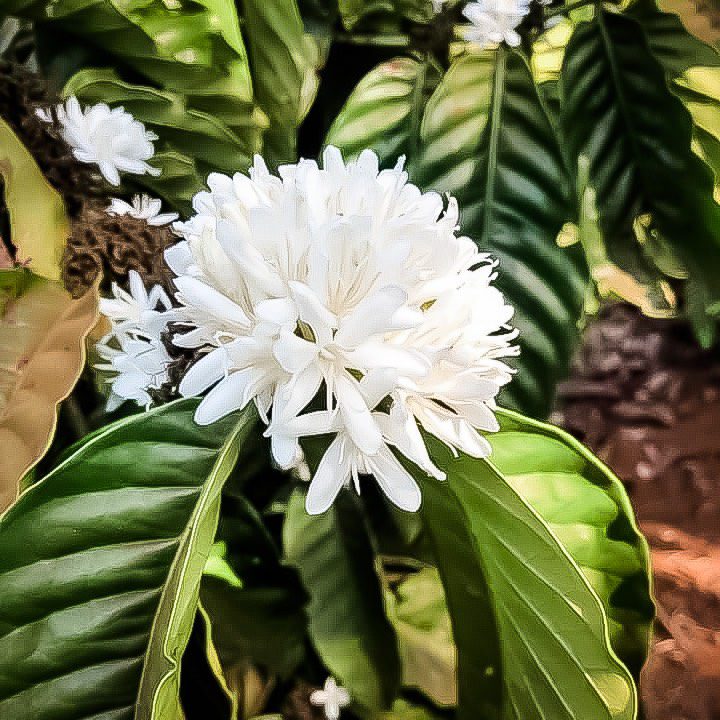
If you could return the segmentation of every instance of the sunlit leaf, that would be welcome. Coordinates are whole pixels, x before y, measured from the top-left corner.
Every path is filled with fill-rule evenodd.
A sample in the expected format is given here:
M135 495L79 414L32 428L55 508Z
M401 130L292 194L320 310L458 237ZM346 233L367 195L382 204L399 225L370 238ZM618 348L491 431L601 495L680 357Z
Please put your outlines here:
M32 156L5 121L0 118L0 174L4 182L4 200L10 216L11 232L11 241L17 251L17 261L29 265L37 275L53 280L59 280L61 275L60 262L65 245L70 234L69 224L61 196L50 186Z

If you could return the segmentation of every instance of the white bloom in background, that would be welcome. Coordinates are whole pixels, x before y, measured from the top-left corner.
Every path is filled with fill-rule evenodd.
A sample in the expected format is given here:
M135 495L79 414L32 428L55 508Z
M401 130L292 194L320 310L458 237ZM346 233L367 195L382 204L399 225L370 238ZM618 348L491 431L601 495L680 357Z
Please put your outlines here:
M82 162L97 165L101 173L109 183L116 186L120 184L120 173L160 175L160 170L152 167L146 162L154 156L154 141L158 139L155 134L145 129L144 125L121 107L111 108L102 102L82 109L77 98L73 96L66 101L65 105L59 104L56 109L62 137L71 148L76 159ZM53 119L49 109L36 111L39 117L48 122Z
M130 204L124 200L116 198L111 198L111 205L105 210L109 215L120 216L128 215L134 218L144 220L150 225L157 226L165 225L178 219L178 213L161 213L162 201L143 194L141 195L134 195Z
M399 452L432 476L444 477L430 460L418 424L453 448L482 458L490 448L477 430L495 431L494 398L512 374L501 358L516 354L509 324L513 312L493 285L493 264L468 237L458 236L458 204L435 193L423 193L409 182L401 161L392 169L379 171L377 155L366 150L353 162L344 163L337 148L326 149L322 167L310 160L280 167L276 178L258 157L248 176L210 175L209 190L194 197L195 216L173 227L185 239L166 251L166 261L176 275L178 318L188 329L172 339L177 346L201 350L205 355L188 370L179 387L182 395L206 394L196 412L196 422L208 424L252 401L267 424L274 458L285 469L301 461L300 438L331 432L335 436L311 483L307 509L319 513L330 505L343 485L359 484L359 475L371 473L394 504L415 511L421 502L417 485L395 456Z
M315 706L322 707L327 720L339 720L342 708L346 707L350 702L350 696L347 690L337 685L336 681L332 677L328 677L324 685L324 689L313 691L310 696L310 703Z
M520 43L521 39L515 29L522 21L529 12L529 0L480 0L476 2L468 2L462 10L464 16L470 21L471 25L464 28L463 32L466 41L474 43L484 48L496 45L504 41L511 47L517 47Z
M172 360L161 340L161 333L175 316L168 296L160 286L156 286L148 293L137 271L129 271L130 293L113 284L113 299L100 299L100 311L111 321L112 330L96 344L97 352L104 362L96 365L97 369L112 373L108 380L111 385L111 392L107 405L108 411L112 411L126 400L131 400L147 408L152 403L148 389L158 389L168 380L167 369Z
M438 14L443 11L445 5L448 0L431 0L432 7L435 14Z

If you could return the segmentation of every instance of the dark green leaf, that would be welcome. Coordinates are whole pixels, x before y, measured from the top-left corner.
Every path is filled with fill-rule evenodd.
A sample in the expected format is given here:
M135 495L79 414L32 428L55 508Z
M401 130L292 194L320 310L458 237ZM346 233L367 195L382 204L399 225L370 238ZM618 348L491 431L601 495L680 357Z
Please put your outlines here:
M228 565L232 574L230 579L206 573L201 585L201 597L216 629L214 639L223 665L227 667L248 660L281 675L289 675L304 658L307 633L307 617L304 610L307 596L295 571L281 564L277 548L258 514L244 498L236 495L223 497L218 537L224 548L223 559Z
M237 456L238 447L254 426L252 411L232 415L208 427L197 426L192 419L198 401L185 399L106 427L38 483L30 487L0 522L0 716L21 720L77 720L92 717L113 719L162 720L179 716L179 667L195 616L201 574L214 537L222 485Z
M540 99L525 59L517 51L502 50L465 54L455 61L429 100L422 123L420 159L410 167L412 179L424 188L453 193L460 203L462 231L475 239L481 248L499 259L498 284L516 310L514 323L520 330L521 357L517 376L503 396L504 402L540 417L548 413L556 380L566 372L576 337L587 277L580 253L557 247L556 236L571 214L568 179L553 128Z
M311 638L323 662L334 676L348 689L353 700L366 711L372 712L388 708L396 696L400 685L400 664L397 639L385 612L382 588L376 566L377 560L359 504L349 492L342 492L333 507L323 515L311 516L305 511L305 490L295 490L288 505L284 530L284 544L288 562L296 567L310 596L308 610Z
M713 327L705 318L705 310L720 297L720 208L713 200L713 178L708 168L691 150L692 122L689 114L680 101L668 90L664 70L653 55L641 26L633 19L598 8L594 21L579 24L568 45L562 70L563 124L573 163L583 154L589 161L589 180L596 192L600 223L611 259L623 268L642 276L646 275L642 250L634 240L633 223L639 214L650 213L659 232L683 261L689 271L688 308L701 340L707 344L713 337Z

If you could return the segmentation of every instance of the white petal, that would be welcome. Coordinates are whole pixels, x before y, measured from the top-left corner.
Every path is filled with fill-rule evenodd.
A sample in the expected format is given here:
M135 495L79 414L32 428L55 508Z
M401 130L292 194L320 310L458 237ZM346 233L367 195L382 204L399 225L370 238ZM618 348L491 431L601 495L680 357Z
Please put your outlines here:
M393 317L399 309L407 300L407 293L400 288L390 286L364 298L349 314L340 319L340 325L335 337L335 341L344 348L352 349L374 335L384 333L396 328L393 323Z
M222 378L227 370L228 358L224 348L218 348L213 350L192 365L181 380L178 390L183 397L191 397L199 395Z
M233 412L243 407L248 402L244 396L247 386L251 379L249 371L240 371L231 374L212 389L199 405L195 413L195 421L200 425L208 425Z
M398 508L410 512L416 512L420 507L422 499L421 492L414 478L405 470L389 448L385 445L382 450L375 455L366 459L367 464L384 493Z
M305 340L297 336L292 332L286 330L281 332L279 338L273 345L273 355L281 366L289 373L296 373L300 372L306 368L317 358L318 352L318 348L316 344Z
M338 407L348 433L354 443L361 452L369 455L378 452L383 443L381 433L360 390L359 386L356 380L348 375L341 375L336 378L334 389L338 404Z
M218 317L242 326L249 326L249 320L242 308L226 296L198 279L187 276L175 278L175 283L180 293L184 304L202 308Z
M350 459L347 452L344 452L344 441L338 436L330 445L320 462L310 485L306 499L306 511L312 515L321 514L328 510L344 485L350 481Z

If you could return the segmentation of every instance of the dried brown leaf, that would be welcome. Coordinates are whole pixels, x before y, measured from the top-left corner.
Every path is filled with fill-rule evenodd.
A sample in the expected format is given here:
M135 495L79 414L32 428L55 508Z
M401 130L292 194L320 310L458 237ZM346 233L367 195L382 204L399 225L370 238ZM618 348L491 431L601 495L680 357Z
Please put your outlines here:
M43 457L53 435L57 419L58 404L69 395L81 372L85 361L85 337L96 323L98 311L97 289L92 289L76 301L57 283L33 275L24 270L0 271L0 283L7 288L13 279L21 281L24 287L13 296L5 296L4 305L0 304L0 437L0 512L13 503L19 492L21 478Z

